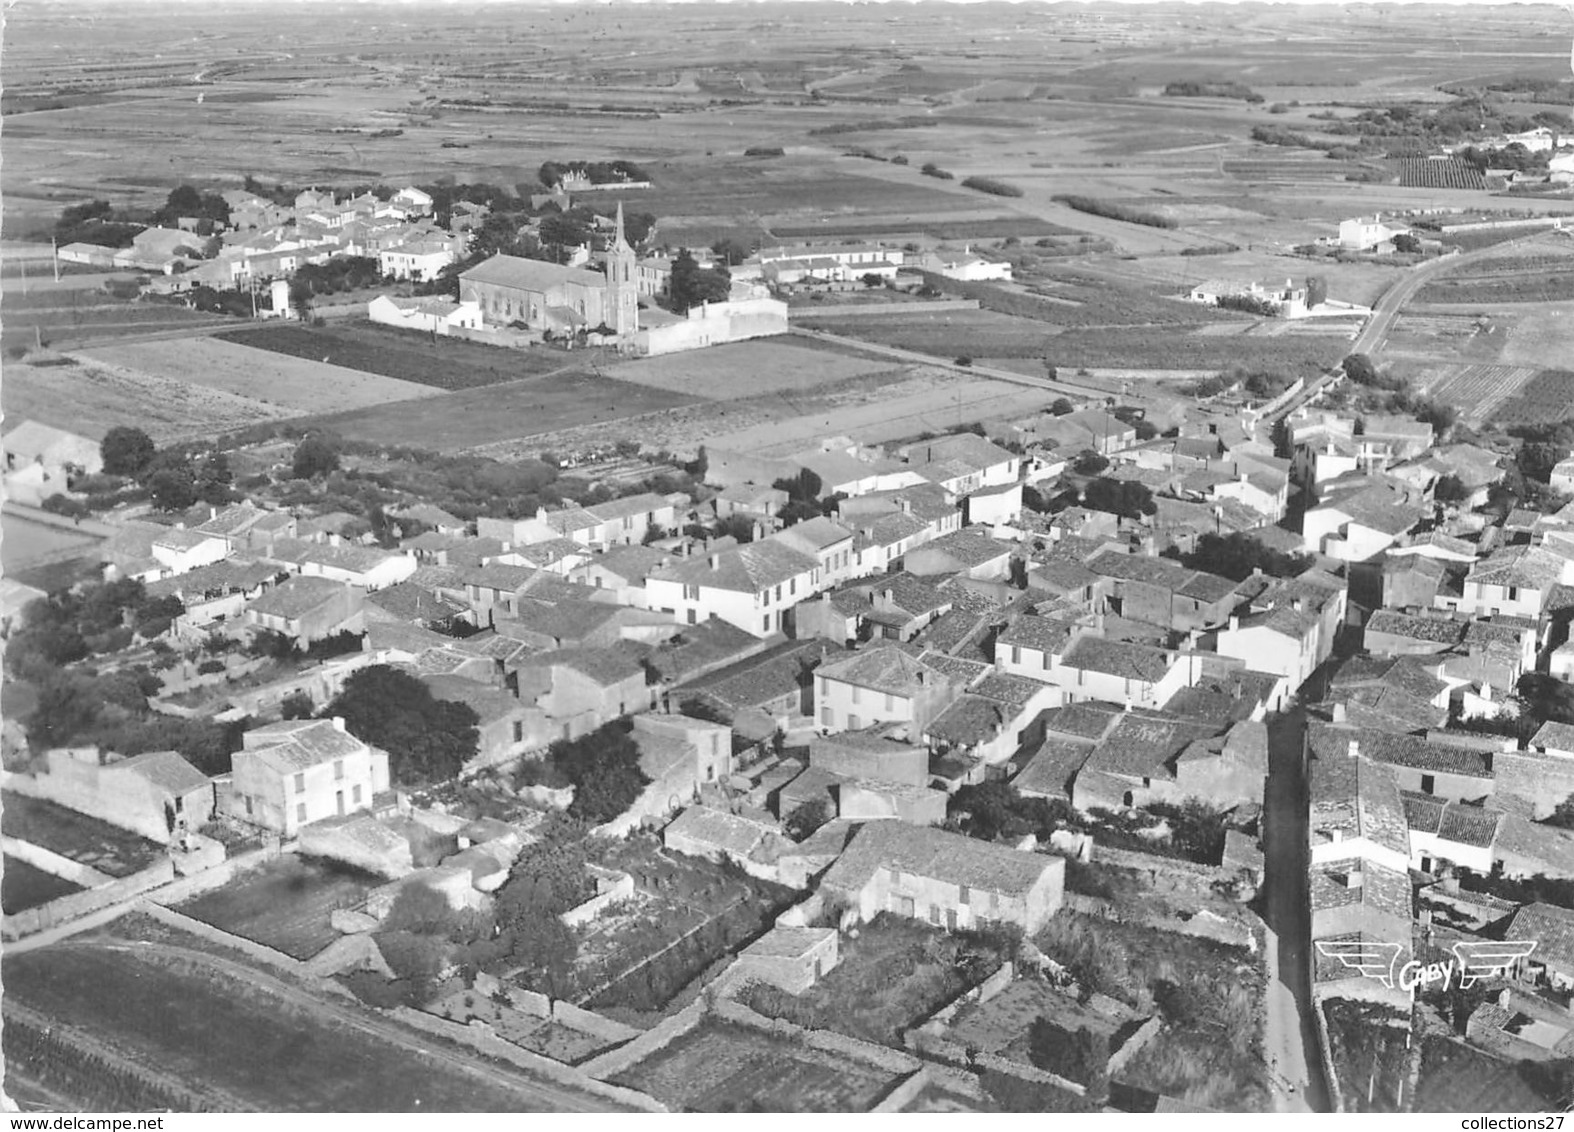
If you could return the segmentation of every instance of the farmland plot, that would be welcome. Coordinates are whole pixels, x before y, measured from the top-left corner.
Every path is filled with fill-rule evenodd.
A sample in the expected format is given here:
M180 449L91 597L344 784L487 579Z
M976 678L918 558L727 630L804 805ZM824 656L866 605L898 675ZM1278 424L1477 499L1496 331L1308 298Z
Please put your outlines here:
M293 414L333 412L433 396L439 391L429 387L304 358L286 356L215 338L191 338L104 346L82 351L82 356L119 370L153 374L169 379L256 400Z
M811 388L893 368L891 362L867 357L854 357L809 345L779 340L759 340L718 346L703 350L643 359L608 367L608 372L618 380L701 398L727 400Z
M210 436L295 415L279 405L161 376L75 359L67 364L47 366L7 362L4 375L3 404L7 417L31 419L92 437L100 437L116 425L136 425L158 443L200 436Z
M1530 367L1464 365L1434 368L1442 371L1435 383L1429 382L1428 392L1434 398L1460 409L1464 421L1474 427L1484 423L1503 402L1514 396L1536 375L1537 370Z
M1514 397L1501 404L1492 417L1496 422L1505 425L1546 423L1562 420L1574 415L1574 370L1543 370L1522 387Z
M1574 306L1561 306L1555 309L1521 313L1502 353L1503 362L1519 365L1536 365L1552 367L1565 367L1574 362Z

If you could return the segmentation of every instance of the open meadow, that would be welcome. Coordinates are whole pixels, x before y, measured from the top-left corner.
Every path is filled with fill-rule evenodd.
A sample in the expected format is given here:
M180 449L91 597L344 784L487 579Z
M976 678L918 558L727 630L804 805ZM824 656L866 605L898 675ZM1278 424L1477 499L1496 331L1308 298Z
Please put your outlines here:
M434 396L438 391L428 386L384 377L313 359L292 357L217 338L203 337L120 343L81 350L78 355L128 379L150 376L254 400L288 415L342 411Z
M31 419L96 439L118 425L135 425L159 443L214 435L293 416L293 412L261 400L137 371L130 371L85 359L63 358L56 364L7 361L5 365L3 396L5 417L18 421Z
M704 350L640 359L607 367L607 373L618 380L709 400L733 400L773 393L787 393L832 384L894 368L889 360L860 356L804 339L776 338L723 345Z

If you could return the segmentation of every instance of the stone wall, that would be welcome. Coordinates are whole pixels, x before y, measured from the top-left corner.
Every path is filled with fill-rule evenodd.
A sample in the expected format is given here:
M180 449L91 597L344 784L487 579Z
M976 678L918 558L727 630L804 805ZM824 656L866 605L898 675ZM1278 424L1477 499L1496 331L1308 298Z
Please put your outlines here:
M113 882L113 878L87 865L72 860L36 844L11 837L0 837L0 846L5 854L22 861L42 871L69 881L86 889L99 887ZM16 780L7 783L8 789Z
M656 1100L643 1093L596 1079L585 1072L516 1046L497 1037L491 1026L479 1021L468 1025L453 1022L401 1005L385 1013L410 1026L464 1044L488 1056L506 1061L570 1087L577 1088L627 1106L637 1111L664 1112L669 1111Z
M555 1000L550 1004L550 1017L559 1023L613 1042L622 1043L631 1041L641 1035L643 1031L581 1008L563 1000Z
M0 932L4 938L13 939L32 934L75 920L134 898L174 879L174 866L167 857L139 872L86 891L65 895L43 905L4 917Z
M698 1026L707 1012L707 1004L703 996L683 1009L619 1048L602 1053L579 1066L579 1071L590 1077L604 1079L621 1073L668 1045L677 1038Z

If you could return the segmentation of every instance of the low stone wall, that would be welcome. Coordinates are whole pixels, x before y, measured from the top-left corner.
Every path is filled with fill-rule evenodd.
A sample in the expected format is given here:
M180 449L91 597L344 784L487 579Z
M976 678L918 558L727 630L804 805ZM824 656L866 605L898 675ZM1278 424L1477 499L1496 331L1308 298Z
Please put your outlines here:
M619 872L610 886L604 891L574 907L560 914L559 918L566 926L573 927L593 921L607 908L613 904L633 897L635 885L631 875Z
M621 1047L598 1055L578 1067L580 1072L594 1078L605 1079L623 1072L665 1047L678 1037L699 1025L708 1010L704 997L700 997L683 1009Z
M472 988L476 994L490 998L500 992L507 998L514 1009L531 1016L546 1019L552 1017L552 1002L546 995L514 986L484 972L477 972Z
M1322 1002L1314 997L1314 1027L1316 1034L1319 1054L1329 1093L1329 1098L1333 1112L1345 1112L1344 1101L1332 1057L1326 1018L1323 1011Z
M174 877L174 864L166 858L135 874L83 892L68 894L48 903L4 918L0 933L5 939L16 939L61 925L134 898L150 890L169 883Z
M559 1023L613 1042L624 1043L639 1037L643 1031L579 1007L563 1000L554 1000L550 1006L550 1017Z
M980 1069L994 1070L1023 1080L1051 1085L1084 1097L1087 1087L1062 1077L1054 1073L992 1054L980 1053L973 1059L973 1065Z
M917 1097L930 1082L930 1075L927 1068L921 1068L897 1084L870 1112L878 1113L900 1112Z
M719 1019L795 1040L800 1040L810 1047L872 1065L896 1074L911 1074L922 1068L923 1062L909 1054L826 1030L807 1030L784 1020L768 1018L733 1000L719 1000L713 1006L712 1011Z
M1136 923L1159 930L1209 940L1255 953L1258 948L1260 923L1253 914L1245 912L1238 918L1232 919L1212 914L1196 913L1188 921L1166 914L1135 915L1102 898L1067 892L1064 905L1067 909L1086 915L1118 922Z
M974 310L980 309L980 301L968 299L853 304L835 304L825 303L789 308L789 319L794 320L809 318L838 318L882 317L894 314L921 314L934 312Z
M36 844L11 837L0 837L0 846L5 854L24 862L42 871L80 885L87 890L112 883L115 879L87 865L72 860ZM21 779L19 775L7 783L8 788L16 786Z
M637 1091L598 1080L577 1069L516 1046L497 1037L491 1026L478 1022L467 1025L453 1022L402 1005L384 1013L405 1024L468 1046L486 1055L513 1063L521 1068L543 1075L561 1084L582 1090L628 1106L638 1111L663 1112L669 1111L655 1099Z
M310 971L307 964L273 948L233 934L148 899L140 904L136 909L165 924L237 951L249 957L309 983L322 993L357 1001L351 991L333 980L317 976Z
M1112 1078L1117 1074L1158 1034L1162 1027L1162 1020L1158 1015L1154 1015L1141 1025L1122 1046L1111 1055L1108 1062L1107 1075Z

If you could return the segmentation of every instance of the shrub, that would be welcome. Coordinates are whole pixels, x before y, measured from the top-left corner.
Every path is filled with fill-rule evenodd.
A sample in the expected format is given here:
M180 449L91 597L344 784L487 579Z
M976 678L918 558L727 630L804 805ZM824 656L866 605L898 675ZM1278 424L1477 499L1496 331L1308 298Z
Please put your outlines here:
M954 179L954 175L931 162L921 165L920 172L924 175L939 179L948 180Z
M1053 199L1078 211L1135 224L1167 229L1179 227L1177 221L1170 217L1120 204L1075 194L1058 194Z
M1017 198L1023 196L1023 191L1018 187L996 179L978 176L970 176L960 182L962 186L993 195L1004 197Z

